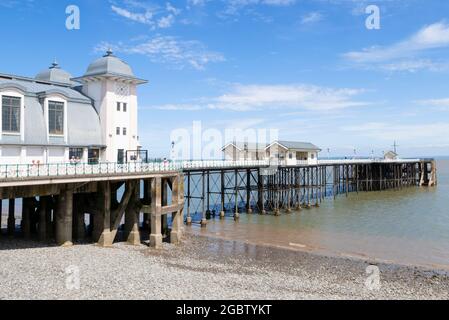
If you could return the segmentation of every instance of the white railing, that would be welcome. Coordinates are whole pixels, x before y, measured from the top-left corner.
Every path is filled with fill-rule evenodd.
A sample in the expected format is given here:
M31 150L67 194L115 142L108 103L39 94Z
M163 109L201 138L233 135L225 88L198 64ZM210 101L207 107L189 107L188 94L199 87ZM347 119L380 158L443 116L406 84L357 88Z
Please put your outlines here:
M60 163L52 164L15 164L0 165L0 180L46 177L75 176L98 175L132 174L139 173L150 173L180 171L192 169L201 169L249 167L298 166L307 166L345 164L393 163L408 163L419 162L419 159L401 159L395 160L373 159L334 159L330 160L298 161L294 162L282 160L243 160L239 161L225 160L178 161L174 162L170 161L147 163L129 163L125 164L111 163L87 164Z
M170 162L162 162L160 163L129 163L125 164L111 163L87 164L80 163L78 164L62 163L48 164L20 164L14 165L10 164L6 165L0 165L0 179L19 179L45 177L75 176L96 175L102 175L125 174L161 172L178 171L183 170L178 163Z
M319 160L317 164L322 165L330 164L328 165L339 164L361 164L380 163L410 163L422 161L419 159L398 159L394 160L384 159L330 159L328 160Z

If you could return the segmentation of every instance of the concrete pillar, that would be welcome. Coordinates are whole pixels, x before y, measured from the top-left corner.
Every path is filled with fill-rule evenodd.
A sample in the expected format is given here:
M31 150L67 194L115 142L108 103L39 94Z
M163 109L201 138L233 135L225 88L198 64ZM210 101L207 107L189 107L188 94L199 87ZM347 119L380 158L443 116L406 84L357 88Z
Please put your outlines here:
M45 212L46 216L46 230L47 238L52 238L54 233L54 224L52 220L53 212L54 202L52 197L48 197L47 199L46 197L46 208Z
M86 235L86 229L85 220L84 209L81 203L78 195L74 204L73 217L73 233L74 237L77 241L81 241L85 239Z
M1 234L2 229L2 225L3 209L3 200L0 199L0 236ZM0 154L1 156L1 152Z
M145 205L149 205L151 200L150 198L151 196L151 181L147 180L144 180L143 185L144 189L143 196L143 202ZM150 218L148 213L144 213L143 216L143 229L145 230L149 230L150 228Z
M436 161L432 160L434 161L431 161L431 171L430 176L429 187L433 187L437 185L437 174Z
M28 198L24 198L22 204L22 223L21 223L23 235L25 239L29 239L30 238L31 218L31 207L32 199Z
M102 191L102 205L101 209L103 214L101 215L102 225L102 232L100 238L98 242L99 245L105 247L112 246L113 242L111 231L111 187L110 182L104 182L101 189Z
M58 198L57 210L55 215L56 225L56 243L61 246L69 246L73 245L72 238L72 232L73 210L73 191L69 188L64 188L61 192Z
M40 197L39 209L38 235L39 241L45 241L47 238L47 198L45 197Z
M162 183L161 178L153 178L151 181L151 225L150 242L150 246L156 248L162 248L162 240L161 227L162 229L161 220L161 185Z
M182 236L183 214L183 209L173 213L172 229L170 236L170 242L173 244L180 244ZM183 203L182 190L182 186L183 182L181 177L177 175L177 177L173 179L172 186L172 194L173 204L179 205Z
M11 236L13 236L15 232L15 199L9 199L8 217L7 224L8 235Z
M136 186L129 205L125 212L125 234L127 234L127 240L128 244L133 245L140 245L141 243L139 228L139 221L140 211L137 205L140 200L140 180Z
M162 191L161 189L162 200L161 198L162 204L161 202L162 207L167 206L168 204L168 183L167 179L163 179L162 182ZM164 236L168 234L168 217L166 214L161 216L162 233Z

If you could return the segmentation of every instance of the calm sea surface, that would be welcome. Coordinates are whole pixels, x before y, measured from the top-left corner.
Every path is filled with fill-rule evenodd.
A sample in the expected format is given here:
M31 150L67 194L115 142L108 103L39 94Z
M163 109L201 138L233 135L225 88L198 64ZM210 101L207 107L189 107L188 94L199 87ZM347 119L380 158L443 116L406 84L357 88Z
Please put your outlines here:
M337 200L327 199L321 207L276 217L270 215L262 216L255 214L242 214L239 222L235 223L230 219L209 221L207 229L192 228L193 232L256 243L263 244L349 256L355 256L407 264L414 264L449 268L449 160L442 160L437 163L438 173L438 186L434 188L411 188L394 191L352 194L347 198L341 195Z

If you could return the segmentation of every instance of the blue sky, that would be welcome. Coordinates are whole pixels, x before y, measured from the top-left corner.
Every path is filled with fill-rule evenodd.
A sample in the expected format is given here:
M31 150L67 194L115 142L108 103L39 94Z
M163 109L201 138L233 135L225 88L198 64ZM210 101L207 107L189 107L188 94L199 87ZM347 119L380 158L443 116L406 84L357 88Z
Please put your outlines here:
M330 149L331 156L352 155L355 148L358 155L379 154L397 141L402 156L432 156L449 154L449 1L400 0L368 1L344 0L186 0L175 1L93 0L76 1L52 0L1 0L0 5L1 37L0 72L31 76L47 68L55 57L62 67L75 76L82 75L90 62L103 54L105 48L111 47L117 55L132 66L136 75L150 81L139 88L140 124L141 142L152 157L169 155L170 133L179 128L192 128L192 121L201 121L203 129L214 128L223 131L227 128L279 129L279 138L286 140L312 141L324 150ZM81 16L81 30L67 30L65 26L67 5L79 5ZM380 30L367 30L365 7L375 3L380 9Z

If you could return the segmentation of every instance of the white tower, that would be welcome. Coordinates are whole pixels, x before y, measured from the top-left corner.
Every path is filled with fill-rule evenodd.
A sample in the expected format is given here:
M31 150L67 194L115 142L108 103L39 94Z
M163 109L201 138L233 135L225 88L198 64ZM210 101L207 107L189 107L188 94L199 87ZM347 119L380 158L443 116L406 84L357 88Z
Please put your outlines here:
M79 78L75 79L83 84L82 91L85 95L93 99L95 107L100 117L102 137L105 148L99 151L99 160L103 162L117 162L121 163L136 160L136 151L140 149L138 130L138 116L137 85L147 83L147 81L135 77L131 67L126 63L113 55L112 51L109 49L106 55L90 64L85 75Z

